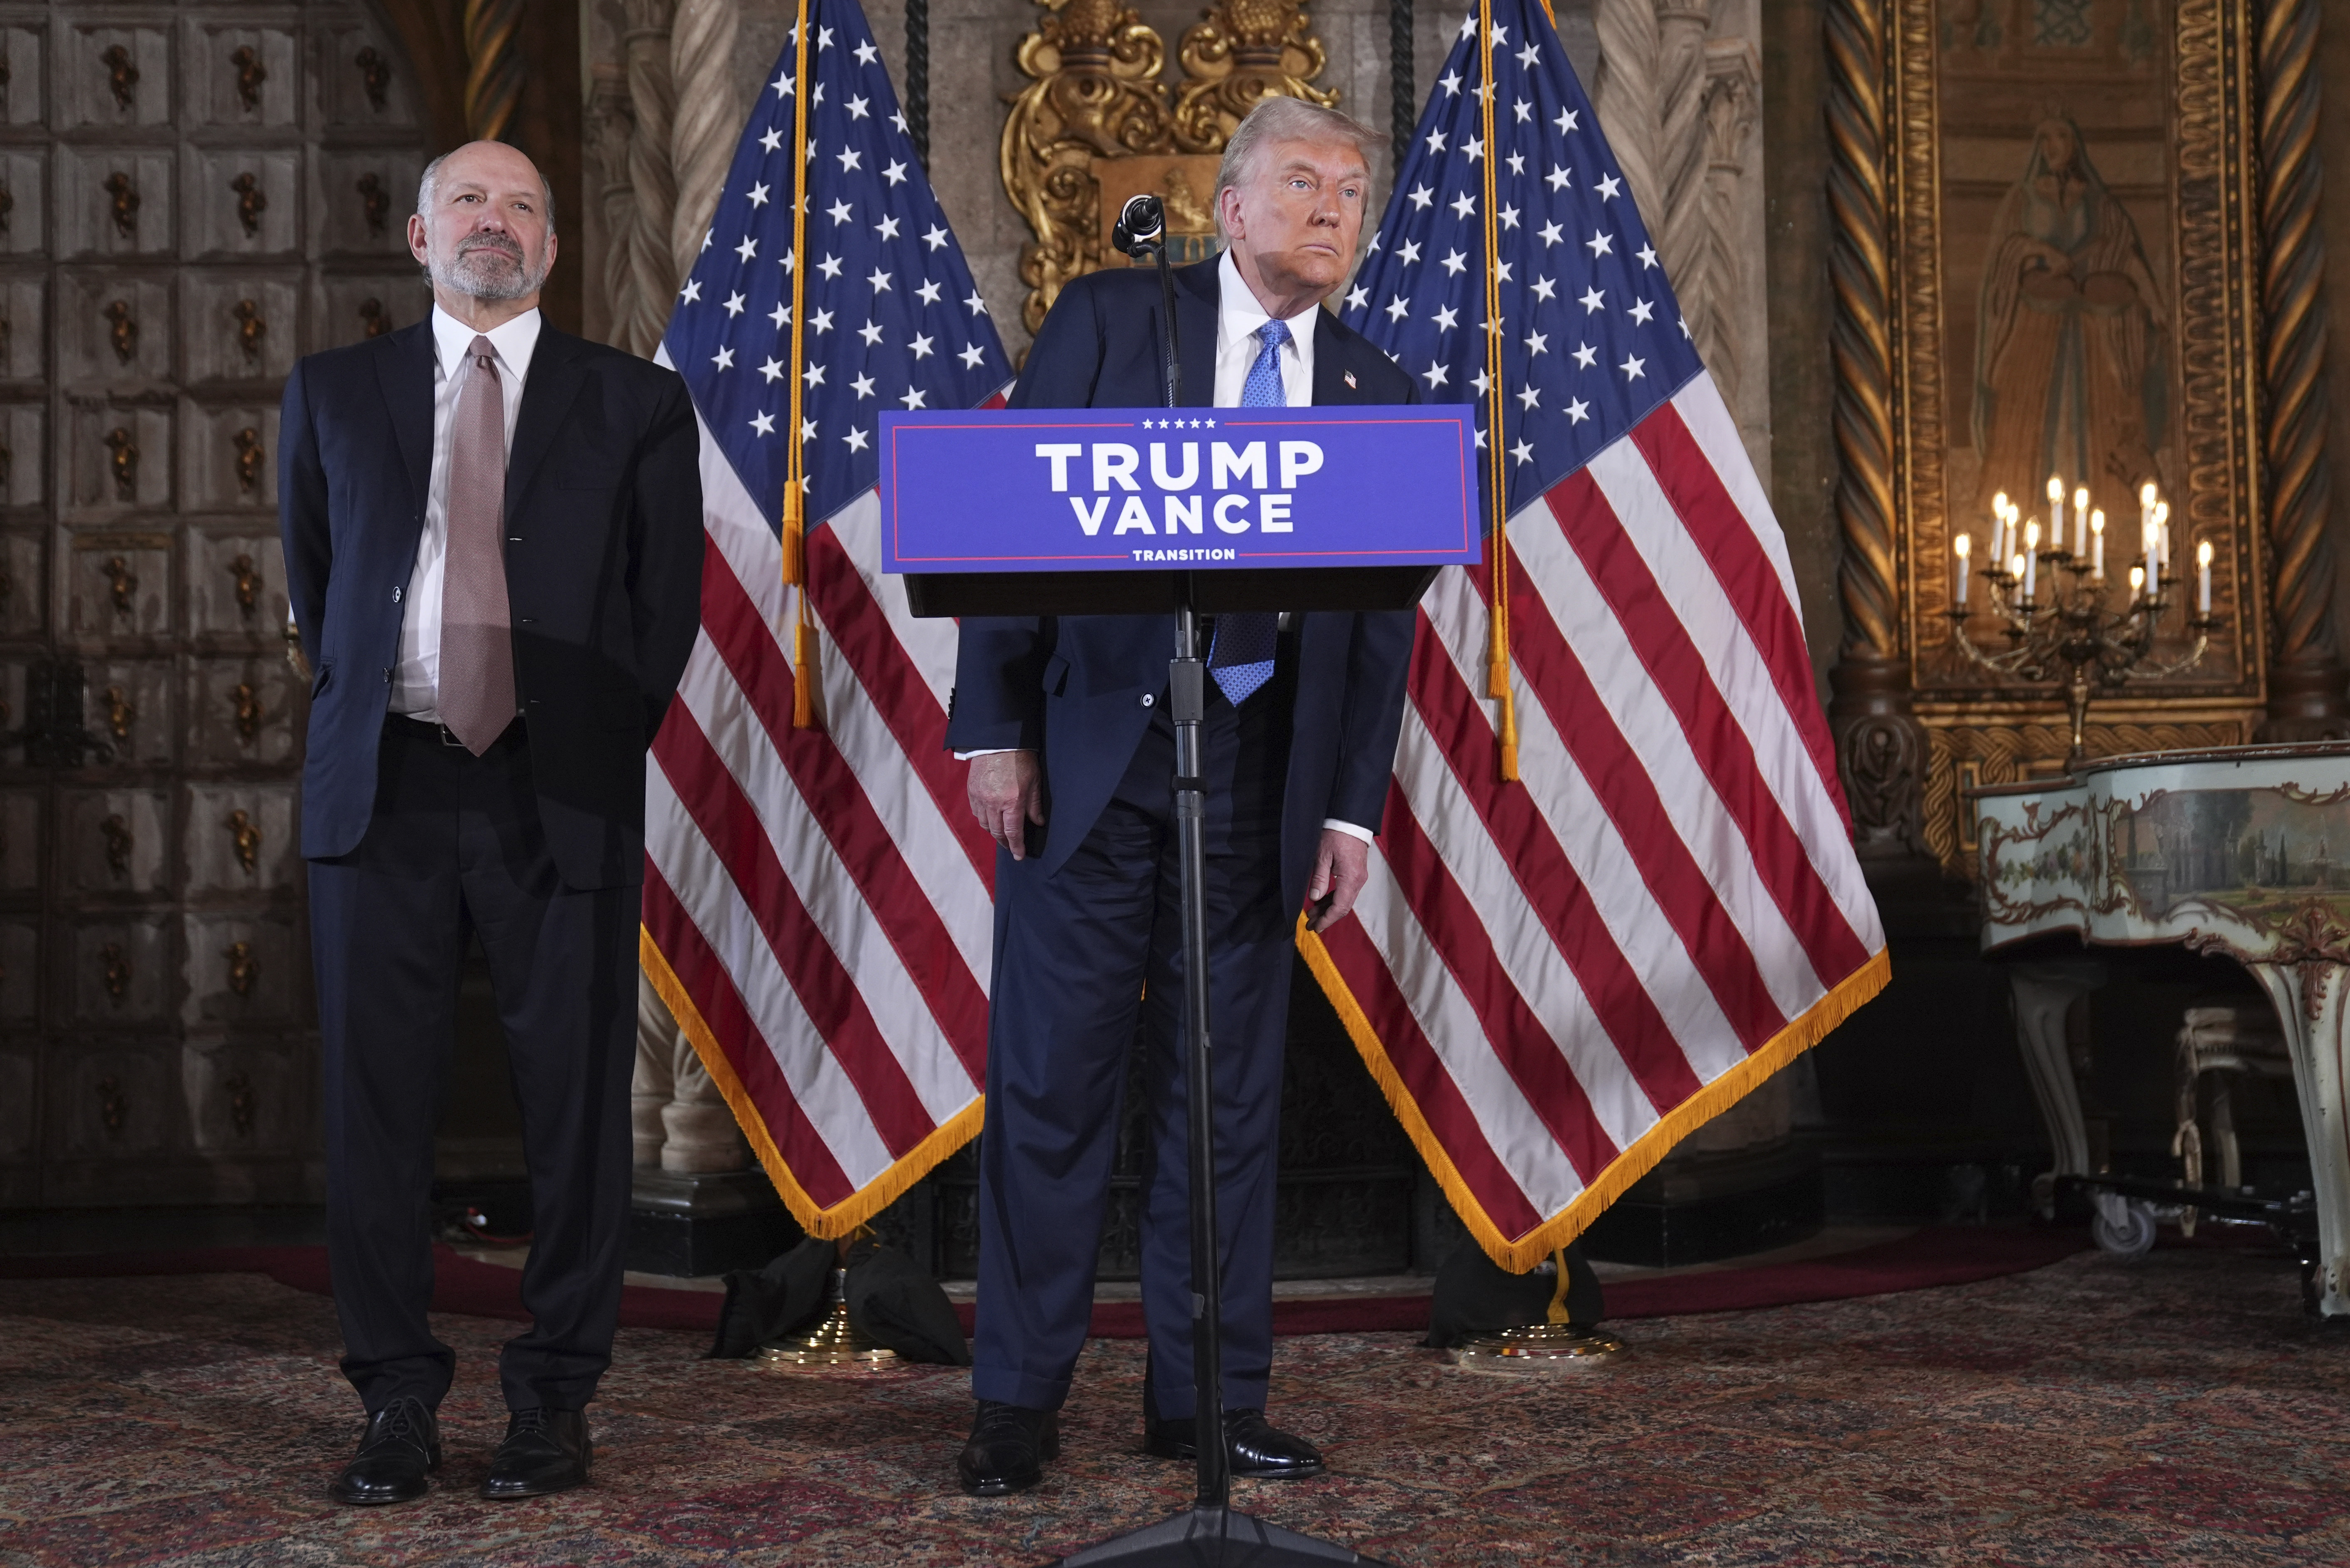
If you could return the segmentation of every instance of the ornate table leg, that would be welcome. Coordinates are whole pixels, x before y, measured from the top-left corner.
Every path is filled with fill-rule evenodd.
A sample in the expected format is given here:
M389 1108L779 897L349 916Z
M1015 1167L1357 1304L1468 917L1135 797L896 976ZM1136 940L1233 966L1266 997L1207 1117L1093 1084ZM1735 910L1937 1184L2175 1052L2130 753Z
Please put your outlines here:
M2304 1282L2311 1306L2320 1316L2350 1316L2350 1099L2345 1099L2345 1011L2350 1011L2350 971L2336 963L2314 959L2293 965L2254 963L2246 966L2270 993L2290 1051L2312 1170L2312 1182L2319 1225L2319 1254L2314 1278Z
M2089 1173L2088 1137L2066 1041L2065 1019L2072 1003L2106 983L2106 966L2088 961L2019 964L2009 970L2019 1048L2055 1158L2053 1171L2034 1180L2034 1200L2044 1215L2053 1211L2053 1186L2055 1176Z

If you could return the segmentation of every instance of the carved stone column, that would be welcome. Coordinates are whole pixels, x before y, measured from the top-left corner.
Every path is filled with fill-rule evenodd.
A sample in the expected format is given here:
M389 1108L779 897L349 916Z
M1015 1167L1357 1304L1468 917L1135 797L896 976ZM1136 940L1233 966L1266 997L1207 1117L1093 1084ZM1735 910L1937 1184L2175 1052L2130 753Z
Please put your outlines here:
M632 1085L632 1131L636 1167L683 1175L741 1170L749 1165L747 1148L727 1105L650 981L640 973L638 1014L638 1056Z
M1831 350L1835 383L1832 425L1840 464L1834 502L1843 544L1837 583L1845 626L1829 712L1858 850L1866 864L1924 859L1928 855L1921 808L1929 748L1914 714L1898 607L1900 590L1894 514L1893 367L1889 308L1890 255L1887 178L1884 14L1877 0L1830 0L1827 9L1830 270L1835 302Z
M2300 741L2350 736L2350 711L2334 616L2335 569L2330 537L2330 469L2325 445L2329 414L2325 373L2324 254L2319 214L2322 177L2317 137L2321 94L2318 55L2319 0L2269 0L2261 16L2258 47L2261 228L2265 251L2262 274L2263 431L2273 647L2263 741Z
M1711 40L1707 47L1702 124L1705 172L1701 204L1704 272L1709 296L1702 313L1688 312L1703 359L1734 416L1766 486L1770 481L1768 417L1756 418L1757 404L1767 410L1767 367L1750 349L1756 338L1767 346L1767 329L1756 333L1752 325L1767 314L1768 300L1762 279L1759 224L1750 229L1738 200L1748 177L1754 130L1760 115L1760 59L1751 39Z
M605 237L600 280L609 315L608 340L635 353L650 352L639 339L643 306L636 283L632 248L639 211L629 169L636 123L628 91L625 67L615 62L599 62L592 67L591 87L585 114L589 172L601 177L600 197Z
M677 192L671 147L676 100L671 62L671 0L622 0L629 96L636 125L629 151L629 183L634 194L638 219L627 240L639 315L629 333L614 338L633 351L650 356L665 329L678 278L671 238Z
M1650 225L1666 271L1685 307L1692 292L1711 309L1712 291L1707 279L1703 204L1707 161L1703 118L1707 84L1706 36L1711 20L1712 0L1655 0L1657 38L1656 119L1659 196L1661 205Z
M677 278L681 280L692 268L742 130L743 115L733 78L739 15L737 0L679 0L671 38L671 72L677 107L671 144L676 192L670 237Z
M1664 188L1659 172L1658 100L1659 38L1655 0L1595 0L1591 14L1600 47L1600 66L1593 93L1594 108L1635 202L1645 215L1661 213Z

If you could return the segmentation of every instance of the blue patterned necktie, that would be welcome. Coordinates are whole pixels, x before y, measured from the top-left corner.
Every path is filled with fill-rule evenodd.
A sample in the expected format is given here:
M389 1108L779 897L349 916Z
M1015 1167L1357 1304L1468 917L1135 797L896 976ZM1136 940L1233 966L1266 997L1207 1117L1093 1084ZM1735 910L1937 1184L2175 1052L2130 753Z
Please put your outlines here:
M1218 618L1209 664L1210 674L1234 708L1264 685L1274 675L1279 616L1267 612L1225 614ZM1284 321L1269 320L1254 333L1263 344L1243 384L1242 407L1285 407L1288 401L1283 379L1280 353L1291 332Z

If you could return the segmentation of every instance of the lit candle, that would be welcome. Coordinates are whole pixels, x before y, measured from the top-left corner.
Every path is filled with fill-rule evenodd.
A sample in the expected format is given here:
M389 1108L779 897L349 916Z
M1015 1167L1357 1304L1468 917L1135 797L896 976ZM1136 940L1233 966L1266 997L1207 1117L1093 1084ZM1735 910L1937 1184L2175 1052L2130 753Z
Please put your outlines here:
M2046 493L2051 508L2050 535L2053 546L2061 548L2064 534L2064 488L2059 477L2052 475L2047 483Z
M2208 538L2199 543L2197 549L2197 557L2199 571L2199 613L2206 617L2210 616L2211 605L2211 566L2214 550L2212 542Z
M2138 493L2140 503L2142 535L2150 531L2154 508L2158 497L2158 486L2149 479L2141 485Z
M2129 579L2132 597L2135 601L2141 597L2146 580L2146 571L2143 566L2134 565L2130 567Z
M1970 586L1970 560L1971 545L1970 533L1961 532L1956 536L1953 545L1957 559L1957 604L1963 607L1968 603Z
M2032 597L2032 567L2029 556L2018 552L2011 558L2011 576L2022 580L2024 585L2023 600L2028 604Z
M1991 500L1993 525L1989 552L1989 557L1994 570L2004 556L2005 531L2009 504L2007 494L2003 491L1994 494Z
M2171 562L2170 535L2168 521L2170 510L2167 502L2157 502L2153 515L2156 527L2157 560L2160 569L2167 571Z
M2077 556L2087 554L2086 532L2090 496L2085 485L2075 489L2074 495L2075 544L2073 553Z
M2023 597L2028 604L2035 597L2036 563L2040 536L2040 525L2037 518L2026 522L2024 532L2024 549L2022 556Z
M2091 569L2093 577L2102 580L2104 576L2104 535L2106 521L2103 510L2092 511L2090 518L2091 542Z

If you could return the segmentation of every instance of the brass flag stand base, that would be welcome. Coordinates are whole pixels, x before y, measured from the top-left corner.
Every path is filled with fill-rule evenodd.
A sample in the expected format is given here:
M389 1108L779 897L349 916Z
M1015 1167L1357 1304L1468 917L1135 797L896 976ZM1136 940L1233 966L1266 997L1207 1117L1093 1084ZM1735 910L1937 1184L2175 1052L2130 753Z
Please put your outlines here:
M1563 1248L1555 1253L1555 1284L1544 1323L1508 1329L1470 1340L1453 1353L1452 1365L1469 1370L1521 1373L1556 1373L1601 1368L1612 1365L1624 1350L1624 1341L1598 1328L1584 1329L1572 1324L1566 1303L1569 1282L1568 1263Z
M759 1351L759 1360L767 1366L791 1369L824 1369L837 1368L882 1369L898 1364L896 1353L872 1340L851 1323L846 1303L846 1267L836 1267L831 1276L827 1310L810 1329L780 1344L767 1346Z

